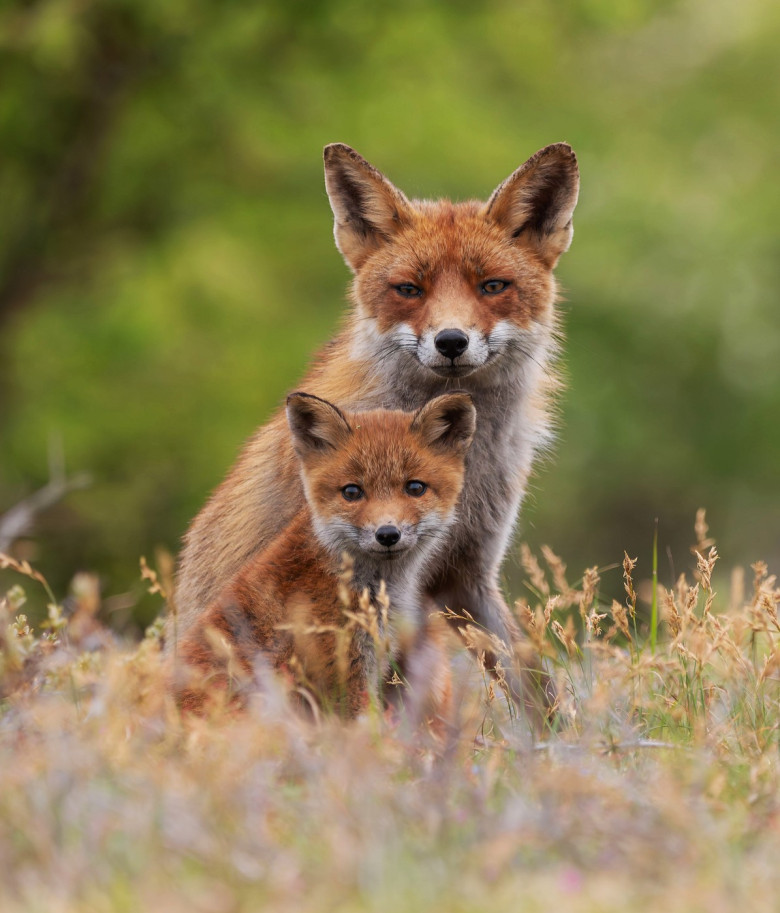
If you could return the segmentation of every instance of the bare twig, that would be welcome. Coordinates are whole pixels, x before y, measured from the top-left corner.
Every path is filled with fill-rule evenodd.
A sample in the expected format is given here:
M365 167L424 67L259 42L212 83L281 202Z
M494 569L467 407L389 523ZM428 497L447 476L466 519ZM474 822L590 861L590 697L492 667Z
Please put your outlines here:
M81 473L68 478L58 473L43 487L17 504L0 516L0 552L8 551L15 540L31 531L37 516L61 500L71 491L83 489L89 486L91 479L87 473Z

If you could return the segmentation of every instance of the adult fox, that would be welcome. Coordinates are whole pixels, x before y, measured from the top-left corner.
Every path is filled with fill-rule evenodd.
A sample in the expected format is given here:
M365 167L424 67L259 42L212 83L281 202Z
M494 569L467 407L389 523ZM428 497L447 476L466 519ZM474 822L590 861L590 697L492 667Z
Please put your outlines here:
M520 646L519 632L499 587L499 574L535 457L550 441L550 401L556 387L555 362L558 329L554 267L571 242L579 182L577 159L569 144L556 143L537 152L496 189L487 202L412 201L350 147L333 143L324 149L326 187L335 219L335 241L354 277L351 288L352 307L341 332L319 354L300 387L347 410L396 409L414 411L442 392L469 392L477 411L476 434L466 462L466 477L455 526L450 530L448 547L440 552L428 571L427 592L436 604L464 613L505 642ZM247 443L232 471L197 516L186 535L178 579L179 631L183 631L219 594L254 553L268 545L300 509L305 499L283 409ZM508 682L521 706L539 704L518 668L506 670Z

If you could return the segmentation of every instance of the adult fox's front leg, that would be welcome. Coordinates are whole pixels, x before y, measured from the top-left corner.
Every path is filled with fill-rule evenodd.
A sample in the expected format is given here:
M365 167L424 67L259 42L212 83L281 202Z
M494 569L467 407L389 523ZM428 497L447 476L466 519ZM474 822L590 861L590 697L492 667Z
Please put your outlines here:
M468 586L460 582L451 580L440 582L431 595L436 603L449 609L448 621L463 632L471 626L473 630L464 638L469 646L484 657L486 669L505 683L514 704L524 713L533 731L539 735L549 723L557 705L556 689L550 676L543 668L541 659L523 635L498 586Z

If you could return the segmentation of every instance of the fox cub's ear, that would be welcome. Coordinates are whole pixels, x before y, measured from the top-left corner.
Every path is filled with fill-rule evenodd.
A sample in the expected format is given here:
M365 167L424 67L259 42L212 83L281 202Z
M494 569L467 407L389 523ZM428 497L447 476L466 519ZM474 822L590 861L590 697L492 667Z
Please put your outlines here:
M419 433L427 446L463 453L468 449L474 435L476 424L476 412L471 397L465 393L454 393L440 396L430 401L418 411L413 420L411 430Z
M335 219L334 233L337 246L351 269L356 272L371 253L392 238L393 234L408 221L411 213L411 205L404 195L377 170L352 149L344 144L334 143L325 147L324 154L326 188Z
M310 455L337 448L343 444L351 433L351 429L344 416L334 405L315 396L303 393L293 393L287 397L287 417L291 432L294 447L299 456L303 458Z
M546 147L536 153L496 189L487 204L484 214L504 228L518 243L532 248L551 269L555 266L560 255L568 249L573 235L572 217L579 193L579 174L576 156L568 143L558 143Z

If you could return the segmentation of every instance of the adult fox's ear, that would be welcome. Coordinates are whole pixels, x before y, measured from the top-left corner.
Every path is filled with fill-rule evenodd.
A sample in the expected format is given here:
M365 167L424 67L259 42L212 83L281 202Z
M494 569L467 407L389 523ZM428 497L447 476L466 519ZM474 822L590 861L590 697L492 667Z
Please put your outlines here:
M416 413L410 429L420 434L427 446L463 453L468 449L474 435L476 424L476 412L471 398L466 392L441 395L430 401Z
M547 266L554 268L561 254L568 249L573 235L572 216L577 202L579 189L579 173L576 156L571 147L564 142L546 146L536 153L499 186L493 193L484 210L485 216L502 226L517 243L530 248L536 252Z
M335 219L334 232L337 247L352 270L357 271L371 253L389 240L410 219L411 205L405 196L376 169L347 145L335 143L324 147L325 184Z
M302 458L337 448L343 444L351 433L351 429L345 417L338 408L326 401L309 394L297 392L289 395L287 399L287 417L295 451Z

